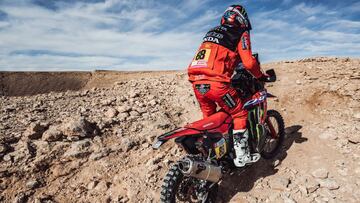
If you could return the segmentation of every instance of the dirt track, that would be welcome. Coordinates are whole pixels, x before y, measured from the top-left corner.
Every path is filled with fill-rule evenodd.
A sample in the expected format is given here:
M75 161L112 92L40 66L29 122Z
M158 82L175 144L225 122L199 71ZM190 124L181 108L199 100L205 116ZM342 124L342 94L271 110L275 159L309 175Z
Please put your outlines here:
M180 72L152 73L133 73L129 75L121 73L102 73L99 77L90 79L89 73L72 74L50 77L46 74L35 76L40 85L30 85L21 74L7 73L2 77L3 85L7 86L6 95L31 95L35 93L51 92L38 95L13 97L1 96L0 129L0 188L1 194L0 199L4 202L36 202L158 202L162 178L168 167L181 156L181 150L172 143L168 143L159 151L153 151L150 146L154 137L169 130L200 118L200 112L185 73ZM317 58L266 64L265 68L275 68L279 78L278 82L268 85L268 90L279 97L269 102L269 107L281 112L285 119L287 136L282 153L274 160L269 161L261 160L242 174L236 173L230 177L226 177L221 184L219 202L360 202L360 196L360 111L360 59ZM51 78L52 85L57 77L66 84L43 90L43 78ZM12 85L19 80L25 86L34 88L29 91ZM54 90L63 91L73 88L77 91L49 92ZM82 82L72 83L74 77Z

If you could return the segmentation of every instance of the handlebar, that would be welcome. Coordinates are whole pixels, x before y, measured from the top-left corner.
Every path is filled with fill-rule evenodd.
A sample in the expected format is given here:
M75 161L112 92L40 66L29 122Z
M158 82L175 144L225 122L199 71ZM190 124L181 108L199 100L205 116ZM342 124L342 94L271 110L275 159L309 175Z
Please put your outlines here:
M274 70L275 69L271 69L266 71L266 75L264 75L260 78L257 80L264 82L275 82L277 78L276 79L276 74Z

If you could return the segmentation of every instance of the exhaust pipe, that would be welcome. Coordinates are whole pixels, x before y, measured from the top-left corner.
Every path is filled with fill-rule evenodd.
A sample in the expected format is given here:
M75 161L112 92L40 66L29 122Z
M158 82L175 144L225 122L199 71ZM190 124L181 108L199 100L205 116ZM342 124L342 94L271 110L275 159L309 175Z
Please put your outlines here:
M208 163L204 161L196 160L190 157L186 157L180 161L179 162L179 167L181 172L186 176L190 176L195 178L204 180L216 183L220 180L222 176L222 172L221 167Z

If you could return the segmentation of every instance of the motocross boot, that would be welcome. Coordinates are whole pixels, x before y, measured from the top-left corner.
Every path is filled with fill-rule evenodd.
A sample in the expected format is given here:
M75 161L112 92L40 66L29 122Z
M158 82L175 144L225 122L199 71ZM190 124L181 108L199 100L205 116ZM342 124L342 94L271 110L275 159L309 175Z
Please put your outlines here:
M247 130L235 130L233 131L234 143L234 148L236 156L234 159L234 162L235 166L239 167L243 167L247 164L253 163L258 161L260 158L260 154L258 153L252 153L251 155L248 143L248 138L249 136Z

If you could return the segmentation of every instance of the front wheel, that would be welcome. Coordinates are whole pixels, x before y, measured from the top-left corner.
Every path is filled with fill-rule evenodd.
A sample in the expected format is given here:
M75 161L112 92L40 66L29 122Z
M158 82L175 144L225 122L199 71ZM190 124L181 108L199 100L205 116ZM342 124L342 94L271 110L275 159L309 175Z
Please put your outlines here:
M285 128L284 121L280 113L275 110L269 110L267 113L267 118L265 126L266 130L266 137L264 146L263 150L261 154L263 158L267 159L271 159L275 157L279 152L283 144L285 136Z
M188 203L215 203L217 195L218 187L218 183L211 183L207 181L195 179L196 178L188 177L184 176L180 170L178 164L174 164L169 170L164 179L160 198L160 202L163 203L190 202Z

